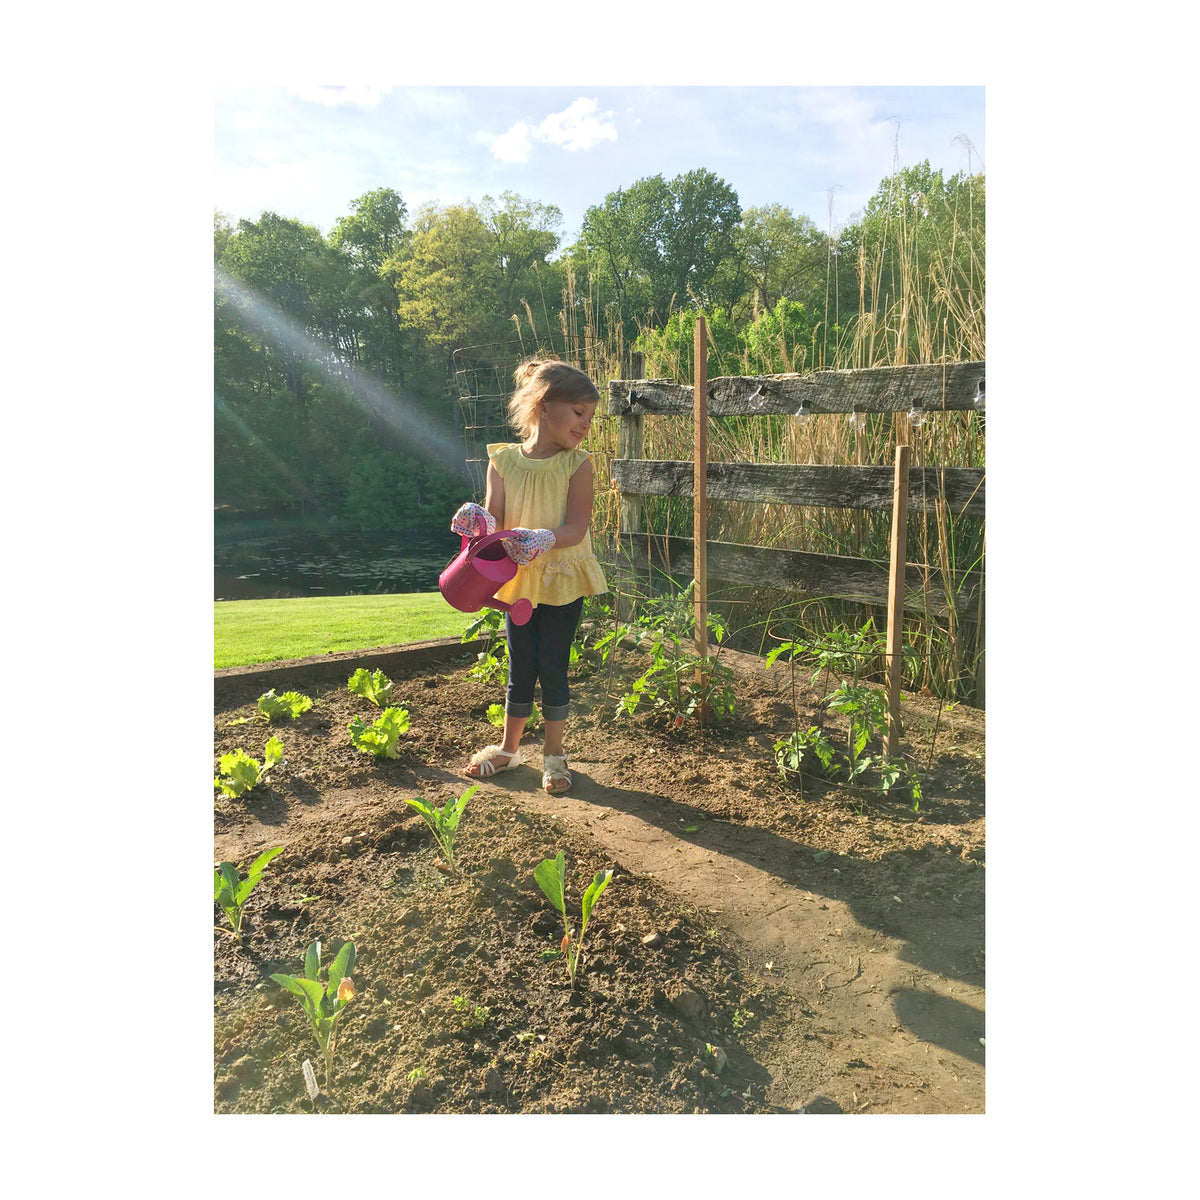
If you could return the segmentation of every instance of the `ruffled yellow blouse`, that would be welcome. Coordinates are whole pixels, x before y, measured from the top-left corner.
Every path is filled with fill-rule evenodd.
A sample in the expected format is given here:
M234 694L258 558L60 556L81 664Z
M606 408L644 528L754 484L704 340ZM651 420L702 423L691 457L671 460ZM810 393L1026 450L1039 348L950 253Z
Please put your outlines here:
M562 451L546 459L526 458L519 444L496 443L487 445L488 457L504 480L505 496L504 518L499 528L557 528L565 523L569 480L576 469L591 455L585 449ZM515 578L495 592L496 598L510 604L524 596L535 606L539 604L566 605L580 596L600 594L609 591L604 573L592 550L589 530L578 545L563 548L555 547L527 564L518 566Z

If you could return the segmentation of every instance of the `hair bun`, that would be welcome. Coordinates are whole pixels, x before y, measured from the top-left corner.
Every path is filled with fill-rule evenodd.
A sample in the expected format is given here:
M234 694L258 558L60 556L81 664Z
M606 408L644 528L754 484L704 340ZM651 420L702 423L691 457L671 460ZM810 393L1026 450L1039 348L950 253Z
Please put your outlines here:
M519 364L514 372L514 381L517 388L522 387L534 377L538 370L558 360L533 357Z

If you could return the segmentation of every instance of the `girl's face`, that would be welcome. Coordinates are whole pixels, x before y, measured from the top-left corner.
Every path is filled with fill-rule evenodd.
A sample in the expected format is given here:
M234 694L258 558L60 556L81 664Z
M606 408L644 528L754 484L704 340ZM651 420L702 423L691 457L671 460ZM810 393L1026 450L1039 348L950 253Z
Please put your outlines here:
M598 401L575 401L551 400L543 402L539 409L541 434L566 451L580 446L589 431Z

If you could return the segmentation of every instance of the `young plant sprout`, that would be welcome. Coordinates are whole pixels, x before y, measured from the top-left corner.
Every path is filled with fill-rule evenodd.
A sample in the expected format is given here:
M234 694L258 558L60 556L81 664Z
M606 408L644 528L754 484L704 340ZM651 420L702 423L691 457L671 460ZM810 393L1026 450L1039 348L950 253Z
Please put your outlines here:
M325 1066L325 1088L329 1088L334 1057L337 1022L346 1006L355 996L355 986L350 974L355 964L356 954L354 943L350 940L343 945L328 968L327 983L320 980L321 942L315 939L306 950L303 977L273 973L270 978L300 998L310 1026L322 1050Z
M251 892L260 880L266 864L282 851L284 847L278 847L266 851L257 857L248 869L246 879L241 879L234 864L222 861L214 872L214 900L226 915L231 927L231 933L240 946L242 942L241 928L245 904Z
M351 692L369 700L378 707L382 707L393 688L394 684L380 669L370 673L364 668L358 668L348 680L348 687Z
M219 762L220 775L214 779L214 785L227 796L236 798L251 790L260 783L270 768L282 761L283 753L282 742L276 737L271 737L265 745L262 765L241 748L222 756Z
M567 969L572 988L576 986L576 978L583 951L584 937L594 905L609 883L613 874L612 869L596 873L582 900L582 913L579 934L575 937L566 912L565 893L566 880L565 865L565 852L560 851L555 859L544 859L534 870L535 879L545 894L563 918L565 933L560 949L565 954Z
M314 706L312 698L295 691L288 691L277 697L273 688L259 697L257 703L258 712L252 717L237 718L228 722L230 726L249 723L258 719L269 723L282 718L294 719Z
M357 716L349 722L348 727L352 743L362 752L381 759L385 758L394 759L399 757L399 736L410 728L408 711L398 707L389 707L370 725Z
M477 790L479 785L474 785L466 789L455 801L449 801L440 809L432 807L420 798L405 799L405 803L420 813L430 828L445 858L447 866L454 875L459 873L453 857L453 848L458 826L468 802Z

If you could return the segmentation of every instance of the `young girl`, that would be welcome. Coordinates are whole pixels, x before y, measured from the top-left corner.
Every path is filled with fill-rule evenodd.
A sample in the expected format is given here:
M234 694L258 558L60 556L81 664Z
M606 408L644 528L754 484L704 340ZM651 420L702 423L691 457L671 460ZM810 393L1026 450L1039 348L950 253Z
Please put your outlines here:
M514 374L516 389L509 403L509 421L524 439L519 443L489 443L484 514L477 505L463 505L451 527L470 536L498 528L515 530L517 536L503 540L507 553L519 564L515 578L496 591L496 598L509 603L526 596L534 606L531 619L522 627L506 617L509 669L502 745L488 745L474 754L465 770L469 776L486 778L521 763L520 739L533 707L535 681L540 679L545 730L543 787L550 793L564 792L572 782L562 741L569 707L568 669L570 647L581 615L584 596L607 592L605 576L592 550L589 531L595 490L589 452L581 448L598 405L599 392L585 373L561 361L532 359L521 364Z

